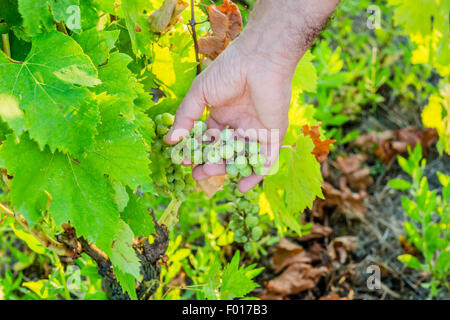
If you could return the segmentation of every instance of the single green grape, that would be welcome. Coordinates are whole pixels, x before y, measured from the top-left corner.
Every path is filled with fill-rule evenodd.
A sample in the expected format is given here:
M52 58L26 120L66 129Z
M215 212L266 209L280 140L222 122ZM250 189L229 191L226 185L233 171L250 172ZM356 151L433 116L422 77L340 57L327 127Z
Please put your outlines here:
M247 177L251 175L253 171L252 170L251 166L248 165L244 167L239 169L239 173L244 177Z
M251 252L253 248L253 244L250 242L246 242L244 245L244 250L247 252Z
M263 233L263 230L259 227L257 226L253 228L252 229L251 235L253 240L258 241L261 237Z
M164 135L168 133L169 129L168 127L162 124L158 124L157 127L157 134L160 135Z
M257 226L259 221L258 218L252 215L248 215L250 216L247 216L245 220L245 225L246 223L247 227L252 228Z
M162 124L162 114L158 114L155 118L156 125L157 124Z
M260 175L266 175L268 173L269 169L267 167L263 166L255 166L257 167L253 167L253 169L255 173L255 174Z
M233 146L229 144L225 144L222 149L223 158L226 159L231 159L234 155L234 148Z
M193 134L195 137L199 137L203 135L206 132L207 128L207 124L201 121L196 121L194 124L193 131L192 129Z
M232 140L233 136L233 130L231 129L224 129L221 133L221 139L226 142Z
M234 148L236 153L240 154L241 153L245 150L245 144L244 142L240 140L236 140L234 144Z
M250 141L247 145L247 151L250 156L255 155L257 155L259 152L260 147L258 142Z
M226 169L227 174L229 174L229 175L234 177L235 175L236 177L239 172L239 169L237 168L235 164L231 163L229 164L227 164Z
M248 163L247 159L246 157L242 155L243 156L237 156L234 162L237 168L240 169L247 167Z
M174 122L174 117L173 115L168 113L163 113L161 117L161 124L165 125L166 126L172 126Z
M215 148L206 148L205 150L206 158L209 163L211 163L215 164L220 162L222 158L221 157L221 153L219 149Z

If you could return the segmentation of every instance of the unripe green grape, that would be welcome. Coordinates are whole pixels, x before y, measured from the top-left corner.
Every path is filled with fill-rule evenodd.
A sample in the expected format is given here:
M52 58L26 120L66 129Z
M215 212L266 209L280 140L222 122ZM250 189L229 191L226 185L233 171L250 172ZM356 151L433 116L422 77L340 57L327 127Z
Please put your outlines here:
M200 147L198 140L194 138L188 138L186 141L186 143L187 147L191 150L195 150L199 149L199 145Z
M255 155L257 155L259 152L259 144L258 142L250 141L247 146L247 150L250 156Z
M253 244L250 242L246 242L244 245L244 250L247 252L251 252L253 248Z
M162 149L162 145L160 141L158 140L156 140L153 144L152 151L157 152L161 150Z
M252 215L248 215L245 220L245 225L246 223L247 227L252 228L257 226L259 221L257 217Z
M251 166L248 165L243 168L241 168L239 169L239 173L244 177L249 177L253 172Z
M243 152L245 149L245 144L244 142L240 140L236 140L234 144L234 148L235 152L239 154Z
M228 164L227 163L226 170L227 174L229 174L229 175L234 177L235 175L236 177L239 172L239 171L235 164L232 163Z
M262 154L259 154L258 156L258 160L257 165L260 166L265 166L267 161L266 157Z
M226 142L232 140L233 136L233 130L231 129L224 129L221 133L221 139Z
M162 124L162 116L163 115L159 114L155 117L155 121L157 125L160 124Z
M222 150L223 158L226 159L231 159L234 155L234 147L231 145L229 144L227 144L223 146Z
M206 148L205 151L207 162L215 164L220 162L222 158L221 157L220 153L221 153L219 149L215 148Z
M175 183L175 190L178 191L183 191L184 187L185 189L185 185L184 181L180 180L176 180Z
M241 228L239 230L238 228L235 232L234 230L234 235L235 237L240 238L245 235L245 230Z
M206 132L207 128L207 124L201 121L196 121L194 124L193 128L193 132L194 136L199 137L203 135Z
M203 162L203 152L200 150L196 150L192 152L192 156L191 161L195 164L202 164Z
M266 175L268 173L269 169L267 167L263 166L255 166L257 167L253 167L253 169L255 173L255 174L260 175Z
M237 168L240 169L247 167L248 163L247 158L244 156L237 156L234 162Z
M168 113L165 113L161 115L161 124L162 124L166 126L172 126L174 122L174 117L173 115Z
M164 134L168 133L169 129L168 127L162 124L158 124L157 127L157 134L160 135L166 135Z
M263 231L260 227L256 226L257 227L252 228L252 239L256 241L258 241L261 237L263 233Z

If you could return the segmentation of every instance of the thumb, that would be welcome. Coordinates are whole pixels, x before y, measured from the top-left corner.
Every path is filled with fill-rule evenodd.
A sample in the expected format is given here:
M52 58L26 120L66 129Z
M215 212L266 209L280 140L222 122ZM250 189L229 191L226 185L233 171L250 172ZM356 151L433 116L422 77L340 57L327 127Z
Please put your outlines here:
M194 82L178 109L176 113L174 124L169 132L166 136L165 141L169 144L174 144L178 142L184 138L189 133L193 126L195 121L199 119L202 115L206 105L205 99L201 88L201 84L198 77Z

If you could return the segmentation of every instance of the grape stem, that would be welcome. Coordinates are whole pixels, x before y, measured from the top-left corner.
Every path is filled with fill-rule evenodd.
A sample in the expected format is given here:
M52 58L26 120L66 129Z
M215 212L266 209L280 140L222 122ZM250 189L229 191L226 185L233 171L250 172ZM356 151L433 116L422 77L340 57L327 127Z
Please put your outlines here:
M198 75L202 72L201 68L199 56L199 48L198 44L197 35L195 27L196 25L194 8L194 0L191 0L191 20L189 21L189 25L191 29L191 33L193 38L194 43L195 53L197 65L197 75Z
M11 51L9 38L9 34L7 33L3 34L2 33L3 50L6 55L10 58L11 58Z

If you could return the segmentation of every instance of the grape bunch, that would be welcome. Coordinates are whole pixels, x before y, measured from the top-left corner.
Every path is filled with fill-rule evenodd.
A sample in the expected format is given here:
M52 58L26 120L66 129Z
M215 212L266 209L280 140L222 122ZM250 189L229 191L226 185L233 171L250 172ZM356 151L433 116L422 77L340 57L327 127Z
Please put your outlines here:
M155 186L159 192L168 195L173 194L178 200L185 200L187 194L192 193L195 189L195 183L192 177L190 170L186 170L186 168L172 161L171 156L172 147L165 143L165 136L168 132L174 121L174 116L168 113L163 114L160 114L155 117L155 124L156 122L155 131L156 137L152 147L152 152L159 157L164 158L159 162L165 171L165 175L167 184L163 181L154 178Z
M190 135L186 137L177 145L171 149L172 159L175 163L181 163L184 158L188 158L192 163L198 165L206 163L216 164L221 163L226 163L226 171L230 177L248 177L254 172L257 174L262 175L266 173L266 157L260 151L260 143L238 138L234 133L232 129L225 129L216 137L211 137L206 133L207 129L207 125L201 121L196 121Z
M254 248L255 242L260 240L263 235L263 230L260 226L259 211L259 206L257 202L258 196L258 192L253 189L244 194L237 189L238 181L236 178L232 178L226 181L225 190L227 191L226 196L227 201L231 204L233 204L233 212L229 224L229 228L234 232L234 240L239 243L243 244L245 252L251 252Z

